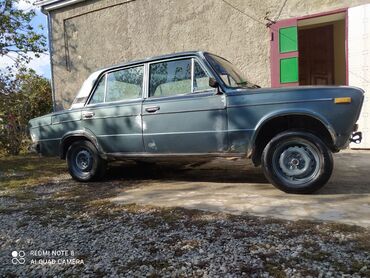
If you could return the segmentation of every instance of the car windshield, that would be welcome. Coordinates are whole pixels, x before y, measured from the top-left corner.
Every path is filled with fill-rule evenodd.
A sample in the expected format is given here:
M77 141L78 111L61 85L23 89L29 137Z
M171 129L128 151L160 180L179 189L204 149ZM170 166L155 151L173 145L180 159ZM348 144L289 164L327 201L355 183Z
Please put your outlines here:
M239 69L238 69L232 64L228 61L218 56L210 54L205 54L206 58L210 63L213 68L222 79L225 84L229 87L236 88L260 88L259 86L249 82L243 76Z

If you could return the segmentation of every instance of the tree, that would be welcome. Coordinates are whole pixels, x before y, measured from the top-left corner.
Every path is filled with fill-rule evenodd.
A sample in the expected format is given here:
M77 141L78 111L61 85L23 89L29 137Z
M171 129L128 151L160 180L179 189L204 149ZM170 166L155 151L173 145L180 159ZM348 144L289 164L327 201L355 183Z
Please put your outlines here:
M0 94L0 151L4 152L8 154L16 155L29 144L29 141L27 133L27 123L31 119L45 114L52 111L51 88L49 80L38 75L32 70L24 69L16 75L12 83L14 85L12 94ZM2 84L1 79L0 84Z
M38 32L44 28L40 25L38 31L31 25L31 21L35 15L35 9L22 10L19 7L20 0L0 0L0 57L8 56L15 63L0 72L0 152L16 155L25 147L28 140L27 131L27 124L30 119L44 114L50 112L52 106L51 101L51 88L48 80L36 74L33 70L27 69L27 65L31 59L31 53L36 57L38 57L47 50L46 37L42 34ZM31 0L21 0L30 4Z
M44 35L37 32L30 23L35 15L35 9L25 10L18 9L19 0L0 0L0 56L7 56L15 61L17 65L24 63L28 63L31 59L29 53L34 53L35 57L39 57L39 55L47 50L46 39ZM30 0L22 0L30 3ZM43 26L39 26L40 30L42 30Z

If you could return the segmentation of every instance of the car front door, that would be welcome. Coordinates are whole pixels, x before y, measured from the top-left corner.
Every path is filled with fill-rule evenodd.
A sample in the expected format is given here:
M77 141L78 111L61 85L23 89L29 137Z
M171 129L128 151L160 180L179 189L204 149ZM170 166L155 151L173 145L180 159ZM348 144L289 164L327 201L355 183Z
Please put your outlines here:
M143 125L143 139L146 152L158 154L194 154L217 153L225 151L227 146L226 106L225 95L216 93L214 88L209 87L209 74L198 58L193 57L175 59L148 63L149 81L147 93L148 97L144 100L142 113Z
M108 153L139 153L144 151L142 137L142 129L141 112L143 99L142 96L143 87L144 65L139 65L126 68L116 69L105 73L98 82L93 94L84 108L82 112L83 125L85 129L91 132L97 139L103 150Z

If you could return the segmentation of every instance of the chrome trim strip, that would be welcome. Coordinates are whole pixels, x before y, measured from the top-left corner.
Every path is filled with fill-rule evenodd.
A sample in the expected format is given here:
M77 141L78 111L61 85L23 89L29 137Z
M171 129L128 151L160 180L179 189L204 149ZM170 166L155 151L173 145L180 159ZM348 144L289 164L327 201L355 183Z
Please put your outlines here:
M50 126L53 124L51 123L47 124L37 125L31 127L30 130L33 129L38 129L40 127Z
M160 157L195 157L193 156L206 158L209 157L241 157L239 158L245 157L245 153L152 153L144 152L142 153L106 153L106 156L109 158L121 157L126 158L124 157L131 158L141 158Z
M76 119L74 120L59 121L56 121L51 123L51 125L55 125L64 123L73 122L77 122L82 120L80 119Z
M108 86L108 74L110 73L106 72L104 78L105 78L105 82L104 86L105 84L104 90L104 94L103 103L106 103L107 90ZM94 94L95 92L97 90L94 90Z
M93 110L101 108L105 108L120 107L134 106L142 103L142 98L134 98L136 99L120 100L105 103L101 102L103 103L88 104L85 106L83 108L84 111L89 110Z
M194 93L194 56L191 60L191 93Z
M276 105L281 104L285 104L290 103L288 104L295 103L301 103L314 102L327 101L331 101L334 99L332 98L323 98L323 99L305 100L298 100L286 101L282 101L266 103L249 104L233 105L228 105L228 108L249 107L254 106Z
M138 114L122 115L111 116L99 117L95 117L95 116L91 118L85 118L83 119L84 121L89 120L103 119L114 118L120 118L135 117L140 115L139 112ZM86 110L89 111L91 110Z
M226 133L229 131L225 130L213 130L215 131L209 130L211 131L185 131L173 132L155 133L144 133L144 136L149 136L166 135L170 135L187 134L197 134L214 133Z
M237 129L227 130L227 132L248 132L256 130L254 129L250 128L252 129Z
M164 112L150 113L142 114L143 117L146 116L162 115L169 114L189 113L201 112L208 111L221 111L226 109L226 107L221 107L223 108L206 109L190 110L182 110L174 112Z
M186 100L191 97L193 98L198 96L205 97L210 97L214 96L214 94L213 92L209 93L201 92L195 91L197 92L191 93L179 94L171 96L155 97L151 97L146 101L156 101L160 100L169 101L177 101L175 102Z
M54 138L50 139L40 139L36 141L38 142L53 141L59 140L63 139L61 138Z
M134 133L132 134L113 134L101 135L97 135L95 136L99 138L110 137L117 137L132 136L140 136L141 138L142 134L140 133Z
M169 135L188 134L193 134L212 133L219 133L238 132L246 132L255 130L253 129L241 129L239 130L218 130L198 131L183 131L175 132L155 133L144 133L143 136L150 136L165 135ZM112 134L100 135L96 135L96 137L116 137L123 136L121 137L128 136L142 136L142 134L140 133L136 133L132 134Z
M143 82L144 80L143 89L143 94L142 96L144 100L148 98L149 92L149 65L150 64L146 63L144 65L144 75Z

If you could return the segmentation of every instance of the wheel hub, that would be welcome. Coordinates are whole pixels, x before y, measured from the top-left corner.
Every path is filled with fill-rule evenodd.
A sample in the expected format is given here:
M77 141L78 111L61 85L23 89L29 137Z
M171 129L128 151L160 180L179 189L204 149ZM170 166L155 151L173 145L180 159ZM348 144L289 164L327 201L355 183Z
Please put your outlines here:
M294 146L295 147L290 147L283 151L280 156L279 161L279 165L284 174L291 177L301 177L306 175L310 170L314 160L310 157L309 152L302 147Z
M76 165L80 170L85 171L89 169L92 161L90 152L89 152L86 150L82 150L78 152L76 156Z

